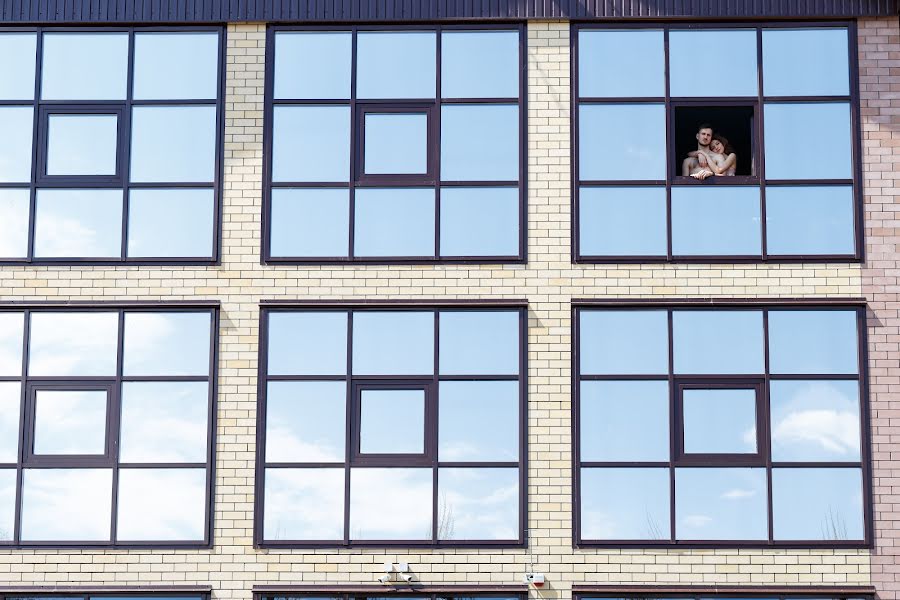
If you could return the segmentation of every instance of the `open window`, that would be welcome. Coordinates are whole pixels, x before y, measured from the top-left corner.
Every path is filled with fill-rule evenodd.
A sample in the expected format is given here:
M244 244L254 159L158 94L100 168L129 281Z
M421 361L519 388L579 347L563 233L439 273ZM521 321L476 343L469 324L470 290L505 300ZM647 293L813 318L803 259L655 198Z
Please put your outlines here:
M757 120L755 104L715 105L689 103L674 105L671 111L674 151L670 158L672 162L671 168L676 180L682 183L687 175L705 170L696 156L699 150L714 161L709 166L727 169L721 173L716 169L713 174L720 175L718 179L708 178L703 181L732 184L757 179L757 137L755 133ZM709 139L704 148L701 143L708 140L700 137L708 135ZM685 161L691 162L691 166L686 168Z

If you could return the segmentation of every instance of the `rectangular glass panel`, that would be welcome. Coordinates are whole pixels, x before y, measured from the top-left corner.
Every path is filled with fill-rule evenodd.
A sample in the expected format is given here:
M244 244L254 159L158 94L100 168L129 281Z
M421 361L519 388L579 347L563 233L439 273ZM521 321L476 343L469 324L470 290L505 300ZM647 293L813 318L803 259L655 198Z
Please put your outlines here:
M209 376L210 358L211 313L205 312L126 312L124 326L123 369L124 375Z
M117 169L118 116L114 114L105 115L71 114L50 114L48 120L47 175L116 175Z
M800 381L770 381L770 410L771 416L772 460L797 462L804 461L848 461L859 462L861 458L861 437L859 381L804 380Z
M652 461L667 462L670 456L669 386L667 381L581 381L580 386L580 461Z
M442 257L463 256L515 256L519 254L519 216L520 194L518 188L508 187L490 187L478 188L446 187L441 189L440 204L440 253Z
M848 32L846 28L808 28L804 29L764 29L762 33L762 51L764 89L766 96L806 96L849 95L849 69Z
M579 30L578 35L578 85L580 97L663 97L665 93L665 66L664 35L662 30L621 30L597 31Z
M110 541L112 485L112 469L23 469L21 540L26 541Z
M216 99L218 89L219 34L215 32L194 32L164 33L155 32L151 33L134 33L134 73L133 96L137 100L158 99L164 100L177 99Z
M520 350L519 338L520 314L514 311L441 311L439 315L439 371L441 375L515 375L519 373Z
M775 540L860 541L864 538L863 486L861 468L774 468L772 474L773 533Z
M587 540L670 540L670 477L668 468L583 468L581 472L581 538Z
M349 252L349 191L345 188L329 189L310 188L306 189L273 189L271 193L270 254L276 257L347 257Z
M345 460L345 446L347 383L340 381L305 381L301 382L271 381L267 384L266 405L266 431L265 458L267 462L341 462Z
M20 376L22 371L24 317L23 312L0 312L0 375L7 376Z
M0 100L32 100L34 96L35 84L36 44L37 33L2 33L0 37L0 56L5 57L0 66Z
M756 393L755 389L683 389L682 394L683 422L683 444L684 452L690 454L737 454L757 452Z
M438 510L437 539L442 540L517 540L519 536L519 471L515 468L441 468L438 474Z
M0 146L0 182L29 182L31 178L33 119L33 108L29 106L0 106L0 129L3 133L3 140Z
M635 311L586 311L580 311L580 325L579 348L581 374L661 374L668 374L668 329L667 312L663 310Z
M431 375L434 370L434 314L430 312L416 312L402 311L394 312L355 312L353 318L352 362L354 375Z
M206 484L206 470L199 469L120 469L118 474L117 521L117 539L123 541L202 541L205 536Z
M846 102L824 102L820 103L766 103L764 108L765 174L767 179L848 179L852 177L852 145L850 104Z
M366 174L419 174L426 173L428 169L428 117L426 113L365 113L365 147L364 151L365 161L364 170Z
M276 106L273 110L273 140L272 173L273 181L348 182L350 177L350 153L351 121L349 106Z
M360 391L360 454L421 454L425 452L425 407L426 399L424 390L401 389L397 390L377 389Z
M477 105L456 104L441 106L441 179L445 181L517 181L519 177L519 110L517 105Z
M37 390L35 395L34 454L47 455L102 455L106 453L107 403L108 393L104 390Z
M392 32L368 31L359 33L357 39L357 98L434 98L436 93L436 34L432 32Z
M349 99L351 94L352 33L348 32L276 32L275 37L274 99Z
M45 100L125 100L127 93L128 51L128 33L43 33L41 98Z
M28 232L29 227L30 193L29 189L0 189L0 258L23 258L27 256Z
M268 314L268 345L267 358L268 374L273 375L345 375L347 371L347 330L348 316L346 312L309 312L303 313L273 312Z
M735 311L727 310L699 310L695 311L673 311L673 335L674 369L676 373L703 374L759 374L764 372L764 349L762 310Z
M16 463L18 455L18 444L20 428L21 382L11 381L0 382L0 463ZM0 519L0 539L2 539L2 519ZM2 497L2 483L0 483L0 497ZM0 502L0 514L2 514L2 502Z
M215 178L216 146L216 106L137 106L132 109L132 135L130 180L134 182L213 182Z
M369 188L355 190L354 250L356 257L384 257L435 256L435 201L433 188Z
M582 104L579 108L579 180L661 180L666 178L666 114L664 104L606 104L598 105Z
M344 506L345 468L279 469L268 468L265 472L265 502L263 520L263 535L267 541L299 540L342 540L344 530Z
M118 312L68 312L32 312L30 319L30 333L28 374L34 376L112 376L116 374L117 356Z
M858 374L858 346L857 313L852 310L783 310L769 312L769 340L770 372L781 374Z
M441 381L439 385L438 451L440 460L452 462L473 461L519 461L519 393L520 383L516 381Z
M16 490L17 486L16 479L17 477L15 469L4 469L0 471L0 540L5 541L13 541L14 533L14 526L16 507Z
M213 254L213 237L215 225L215 208L214 191L210 189L172 189L164 190L142 189L130 189L129 194L127 257L211 258Z
M208 413L209 409L209 384L205 382L153 382L126 382L122 383L120 447L119 458L123 463L205 463L207 458Z
M692 186L672 188L672 254L689 256L712 255L761 255L760 191L757 187Z
M670 95L674 97L718 97L757 96L757 59L756 30L729 29L725 30L683 31L669 31L669 55Z
M766 221L767 249L769 254L793 255L838 254L853 255L855 247L854 218L855 203L852 186L766 186Z
M519 96L519 31L442 31L441 36L441 94L443 98L513 98Z
M355 468L351 470L350 495L350 536L352 540L429 540L432 536L432 522L433 476L431 468ZM390 486L390 493L385 493L386 484Z
M121 238L122 228L123 191L115 189L72 189L68 190L38 189L36 201L34 251L35 258L111 258L121 256L122 248Z
M582 187L579 191L579 254L583 256L664 256L667 252L667 224L666 189L661 187L630 187Z
M767 496L766 470L762 468L676 468L675 476L676 538L680 540L765 540L768 536Z

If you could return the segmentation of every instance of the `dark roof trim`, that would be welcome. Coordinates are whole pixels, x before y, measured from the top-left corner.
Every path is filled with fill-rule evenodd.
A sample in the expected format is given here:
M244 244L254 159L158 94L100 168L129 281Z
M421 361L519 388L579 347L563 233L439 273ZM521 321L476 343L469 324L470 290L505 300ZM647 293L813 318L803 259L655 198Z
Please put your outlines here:
M897 15L900 10L900 0L0 0L0 24L25 23L39 24L132 23L214 23L252 21L307 23L472 20L571 19L592 20L680 18L703 19L792 18L842 18Z

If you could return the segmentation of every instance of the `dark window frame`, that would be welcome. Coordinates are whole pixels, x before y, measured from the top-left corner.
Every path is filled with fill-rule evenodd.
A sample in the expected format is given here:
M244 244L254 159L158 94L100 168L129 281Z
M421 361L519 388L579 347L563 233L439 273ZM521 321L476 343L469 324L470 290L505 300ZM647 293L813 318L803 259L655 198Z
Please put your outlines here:
M658 600L662 598L676 598L682 600L728 600L736 597L748 600L875 600L875 591L873 587L833 586L774 586L756 585L752 586L658 585L641 586L576 584L573 588L573 600Z
M857 29L855 21L838 20L834 21L778 21L702 22L686 24L662 21L603 23L572 22L570 32L571 70L572 91L570 103L571 119L571 261L576 264L655 263L704 263L709 264L862 262L865 255L861 128ZM619 180L581 181L579 173L579 106L595 104L664 104L666 123L666 180ZM848 103L850 107L851 151L851 179L825 179L767 180L765 176L765 151L763 108L768 103ZM672 187L692 185L756 186L760 191L760 255L675 255L672 248ZM757 62L757 96L733 98L669 97L669 31L744 29L756 30ZM850 254L801 254L769 255L767 248L766 215L766 185L773 186L851 186L853 202L854 253ZM632 187L665 187L666 201L666 255L582 255L580 248L580 187ZM762 31L773 29L799 29L804 28L846 28L848 33L849 94L844 96L764 96L762 60ZM749 177L710 178L702 182L680 176L675 170L674 106L748 106L753 104L757 115L753 133L756 176ZM629 30L650 29L662 31L664 38L665 66L665 95L657 97L579 97L579 77L578 35L580 31Z
M489 600L493 598L504 599L527 600L528 592L524 586L502 585L422 585L417 581L412 584L396 583L392 587L323 585L275 586L254 586L253 600L376 600L380 598L408 597L412 595L417 599L428 600Z
M39 138L33 143L37 144L36 169L33 170L36 183L41 188L71 186L76 189L86 186L95 186L104 187L108 184L115 187L125 187L124 174L126 169L125 158L127 151L124 147L127 134L124 128L125 121L125 107L99 104L92 105L82 104L55 104L39 106L38 126ZM116 162L115 174L110 175L51 175L47 173L49 150L49 117L59 115L113 115L117 117Z
M354 170L357 186L364 187L368 185L381 187L408 186L414 185L429 186L435 185L436 161L437 157L435 135L440 135L435 130L435 118L436 106L412 102L408 103L398 102L389 104L357 101L357 120L353 125L359 141L354 159L356 163ZM426 171L422 173L398 174L371 174L365 172L366 142L366 117L371 114L380 115L390 115L424 114L427 120L426 133Z
M527 144L527 35L524 24L475 24L306 26L268 25L266 32L266 64L264 100L263 193L261 264L329 265L341 264L524 264L527 260ZM518 181L441 181L440 176L440 123L442 106L459 104L502 105L514 104L518 107L519 137L518 160ZM304 106L349 106L351 115L350 158L350 173L346 182L273 182L273 174L274 110L276 106ZM354 256L355 189L371 187L427 187L435 190L434 253L428 256ZM490 256L441 256L440 251L440 215L441 189L451 187L517 187L519 196L518 235L518 255ZM436 76L435 97L422 99L356 99L356 45L357 33L370 31L431 32L436 33ZM445 31L502 31L519 32L519 98L442 98L440 94L441 60L441 34ZM271 251L272 191L276 189L293 189L316 188L349 190L349 243L347 256L300 257L273 256ZM352 34L351 95L349 99L274 99L275 53L275 37L278 32L343 32ZM387 107L409 105L430 105L429 134L429 179L423 176L360 176L362 166L361 109L379 105Z

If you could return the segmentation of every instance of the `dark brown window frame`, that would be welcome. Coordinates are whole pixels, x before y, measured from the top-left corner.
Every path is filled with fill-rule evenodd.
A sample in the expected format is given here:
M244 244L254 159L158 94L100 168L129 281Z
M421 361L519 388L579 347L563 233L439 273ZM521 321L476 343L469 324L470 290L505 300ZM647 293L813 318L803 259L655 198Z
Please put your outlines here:
M184 600L185 598L201 600L211 600L211 588L207 586L167 586L163 585L83 586L63 585L65 586L4 586L4 591L0 596L0 600L69 600L101 600L107 598L114 600L121 598L132 598L136 600Z
M263 200L261 264L303 264L320 265L343 264L523 264L527 261L527 46L527 37L524 24L493 24L476 23L472 24L300 26L271 25L267 28L265 90L263 177ZM519 134L518 163L518 181L440 181L440 122L442 106L458 104L499 105L515 104L518 108ZM274 106L348 106L351 112L350 173L347 182L276 182L272 180ZM424 187L434 188L435 193L434 254L428 256L354 257L354 227L355 189L371 187ZM370 31L427 31L436 33L436 97L421 99L356 99L356 33ZM519 196L518 235L518 255L498 256L441 256L440 251L440 215L441 189L447 187L517 187ZM294 188L349 189L349 243L347 256L300 257L273 256L271 250L272 190ZM441 57L441 35L442 31L502 31L519 32L519 98L440 98ZM274 98L274 65L275 37L278 32L347 32L353 36L350 99L283 100ZM425 176L361 176L361 107L414 105L431 107L428 132L429 178Z
M676 598L686 600L715 600L718 596L726 600L737 597L749 600L757 599L762 600L875 600L875 588L870 586L766 586L755 585L751 586L661 585L636 586L632 585L607 585L575 584L573 588L573 600L657 600L661 598Z
M580 548L824 548L872 549L874 542L874 516L868 388L868 358L866 316L866 303L864 299L844 299L791 298L762 300L646 299L618 300L572 299L572 371L573 507L573 547ZM730 461L731 455L712 455L711 460L703 462L693 460L699 455L676 455L676 437L682 431L677 414L676 386L682 381L736 382L740 386L758 377L743 375L723 375L675 374L674 369L673 346L673 311L712 310L762 310L765 372L757 378L763 382L763 396L757 396L758 441L761 435L769 436L768 415L768 382L811 379L857 381L859 386L860 458L859 462L772 462L769 450L770 440L767 436L758 450L762 453L767 480L767 540L678 540L675 535L675 506L674 479L676 467L693 466L721 467L726 466L743 466L744 455L738 455L735 461ZM669 412L670 456L668 461L623 463L614 461L581 461L580 387L582 381L623 380L667 381L669 385ZM778 541L773 538L773 509L771 475L773 466L783 468L852 468L861 470L863 505L863 540L798 540ZM584 540L581 533L581 472L583 467L608 467L612 466L663 467L669 469L670 489L670 536L668 540ZM667 310L668 332L668 375L582 375L580 368L580 312L595 310ZM858 338L857 375L809 374L770 374L769 366L768 312L773 311L801 311L806 310L838 310L855 312Z
M436 145L433 137L439 133L435 130L435 114L439 107L434 104L425 104L413 102L380 103L357 101L357 120L354 125L359 142L356 155L352 158L357 162L354 169L357 179L357 185L362 186L369 184L376 186L394 186L399 184L410 185L432 186L436 184L435 175L439 167L436 163L437 158ZM366 117L371 114L380 115L389 115L424 114L427 120L426 133L426 171L422 173L398 174L371 174L365 172L366 142Z
M571 73L572 89L571 100L572 174L571 203L572 219L571 252L572 262L578 264L651 263L705 263L709 264L762 263L790 263L863 262L865 253L861 129L856 21L773 21L739 22L709 21L686 24L662 21L603 23L573 22L570 29ZM765 175L763 106L767 103L849 103L850 113L852 179L825 179L767 180ZM579 106L595 104L637 104L642 103L664 104L666 123L666 180L617 180L581 181L579 173ZM672 187L691 185L725 185L758 187L760 191L760 255L674 255L672 248ZM767 249L765 185L839 185L852 187L853 210L854 254L769 255ZM757 95L751 97L725 98L670 97L668 63L669 31L741 29L755 29L757 40ZM666 187L666 255L585 255L580 252L580 187ZM765 96L763 90L762 55L762 30L809 28L846 28L848 33L849 96ZM727 181L712 177L702 182L680 176L675 172L674 106L690 105L699 106L754 106L757 116L753 134L756 175L749 177L729 177ZM663 31L666 67L665 78L665 97L579 97L579 79L578 32L621 29L653 29Z
M253 592L253 600L321 600L325 597L329 600L374 600L378 598L409 597L426 600L477 600L504 599L527 600L528 590L524 586L502 585L424 585L415 581L410 584L399 582L391 586L341 585L255 586Z
M124 179L126 150L124 146L128 135L125 129L125 105L99 104L60 104L44 105L39 106L39 111L37 128L39 136L36 142L36 166L33 177L39 187L47 188L56 185L70 185L78 189L79 187L112 185L114 189L126 186ZM49 117L58 115L113 115L117 117L116 162L115 174L110 175L51 175L47 173L49 150Z

